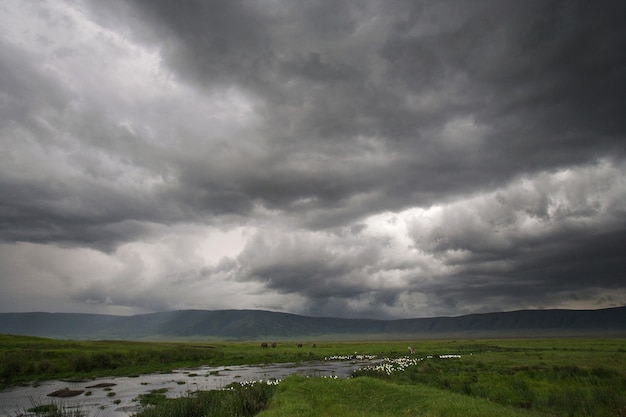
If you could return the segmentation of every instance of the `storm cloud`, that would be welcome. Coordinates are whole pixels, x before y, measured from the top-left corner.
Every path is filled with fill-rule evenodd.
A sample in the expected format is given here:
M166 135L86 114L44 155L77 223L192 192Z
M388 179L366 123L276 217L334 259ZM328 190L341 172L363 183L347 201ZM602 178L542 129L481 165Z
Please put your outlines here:
M259 308L323 316L396 318L533 308L599 308L626 304L623 247L626 233L626 29L620 19L626 11L623 2L494 1L290 2L280 0L187 2L115 0L22 2L10 0L0 5L0 301L2 311L72 311L128 314L176 309Z

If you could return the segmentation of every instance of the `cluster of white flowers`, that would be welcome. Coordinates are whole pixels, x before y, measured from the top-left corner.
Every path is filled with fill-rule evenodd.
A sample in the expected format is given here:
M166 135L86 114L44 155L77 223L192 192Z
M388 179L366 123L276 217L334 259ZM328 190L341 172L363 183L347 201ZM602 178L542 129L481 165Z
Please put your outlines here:
M392 372L403 372L410 366L418 365L416 364L427 359L433 359L432 354L425 357L416 358L404 357L393 359L385 358L382 363L361 368L359 369L365 372L369 370L379 372L383 372L390 376ZM461 355L447 354L449 355L439 355L438 358L442 359L461 358Z
M402 358L393 359L385 358L383 363L378 364L369 366L359 369L362 370L370 370L379 372L383 372L389 375L393 372L404 371L408 367L416 364L425 359L421 358L417 358L401 357Z
M377 356L375 355L363 355L356 354L352 355L338 355L326 357L323 359L326 361L338 361L359 360L373 360L377 358Z
M245 381L241 382L237 382L241 387L245 388L253 386L258 384L273 385L277 385L281 382L279 381L281 380L272 378L273 379L262 380L264 379L257 380ZM230 386L230 387L224 389L227 390L234 390L234 386Z

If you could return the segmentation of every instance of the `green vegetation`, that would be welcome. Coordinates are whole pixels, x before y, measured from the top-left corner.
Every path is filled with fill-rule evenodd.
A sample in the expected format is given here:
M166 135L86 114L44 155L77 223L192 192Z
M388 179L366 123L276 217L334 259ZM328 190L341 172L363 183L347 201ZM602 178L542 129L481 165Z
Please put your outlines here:
M154 406L159 405L168 401L168 400L165 394L168 391L167 388L162 388L160 389L150 390L149 393L142 394L138 397L133 400L138 401L141 406Z
M189 343L148 343L117 341L70 341L21 336L0 335L0 388L14 384L40 380L138 374L159 371L166 371L176 367L190 366L207 363L218 362L223 353L206 344L197 346Z
M514 409L524 409L541 411L549 415L570 416L626 416L626 375L622 372L606 367L590 367L571 364L560 366L546 364L520 365L505 365L494 361L488 366L475 358L482 355L478 354L468 358L444 358L434 357L429 360L389 360L384 364L355 372L355 376L367 376L405 386L428 386L436 389L440 392L448 392L474 398L480 398ZM501 352L502 357L507 353Z
M261 410L265 409L276 387L270 384L261 383L245 384L246 385L233 384L224 390L214 391L200 391L188 396L175 399L165 399L158 402L156 406L146 408L136 417L192 417L209 416L216 417L229 416L244 417L257 415Z
M214 416L270 416L511 416L626 417L626 339L595 339L441 340L410 342L416 352L409 356L406 341L320 342L297 347L295 342L281 342L274 348L262 349L259 342L182 343L90 342L65 341L13 336L0 336L0 373L4 384L55 378L82 378L103 375L125 375L168 370L185 366L279 363L362 355L373 355L386 362L356 371L351 379L289 377L277 384L234 384L225 390L193 393L182 398L168 399L164 392L153 391L137 398L138 403L145 407L138 417L169 416L175 417ZM56 414L55 410L41 408L41 415Z
M37 414L50 414L58 412L59 408L56 404L44 404L40 405L36 405L26 410L30 412Z
M26 410L26 412L30 414L23 413L19 414L20 416L25 415L33 415L37 417L83 417L85 413L81 409L77 408L68 408L60 406L55 403L50 403L48 404L36 404Z
M543 414L508 407L490 402L484 399L478 399L422 385L399 385L395 383L366 377L350 379L310 379L293 376L282 381L267 410L259 414L259 417L322 416L341 416L345 417L360 416L392 417L405 416L453 416L474 417L543 416Z
M326 356L351 354L357 351L363 352L367 351L380 356L396 356L406 351L405 342L390 342L354 343L346 342L318 343L315 349L310 342L299 349L295 343L287 342L278 343L276 348L261 349L259 342L141 342L119 341L73 341L24 336L0 335L0 389L6 386L42 380L75 378L75 379L125 375L129 376L154 372L167 372L173 369L203 365L213 366L297 362L322 359Z

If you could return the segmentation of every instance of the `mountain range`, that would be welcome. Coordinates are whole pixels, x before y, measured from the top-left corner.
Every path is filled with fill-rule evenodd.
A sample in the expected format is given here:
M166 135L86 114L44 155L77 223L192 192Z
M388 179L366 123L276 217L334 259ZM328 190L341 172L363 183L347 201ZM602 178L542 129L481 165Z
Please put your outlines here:
M66 313L0 313L0 333L71 339L115 339L138 340L144 339L163 340L175 339L212 340L289 340L403 339L503 337L615 336L626 337L626 306L595 310L529 310L476 314L451 317L437 317L388 320L315 317L259 310L186 310L125 316Z

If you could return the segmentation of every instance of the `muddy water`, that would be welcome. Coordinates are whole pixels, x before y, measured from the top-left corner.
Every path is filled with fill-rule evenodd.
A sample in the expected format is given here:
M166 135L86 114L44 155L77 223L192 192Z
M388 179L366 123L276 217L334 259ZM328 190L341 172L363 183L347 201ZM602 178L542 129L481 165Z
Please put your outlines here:
M16 387L0 391L0 417L13 417L26 414L27 409L37 405L53 403L68 408L75 407L89 417L127 417L138 411L138 403L135 399L140 395L158 389L167 388L167 397L176 398L198 390L220 389L233 382L280 379L292 374L298 374L317 377L324 376L348 377L353 370L372 364L368 361L316 361L296 364L274 364L263 366L204 367L178 370L164 374L150 374L137 377L118 377L77 382L73 381L45 381L36 386ZM46 395L61 389L84 390L82 394L69 398L51 398ZM95 385L105 383L116 384L108 388L86 388Z

